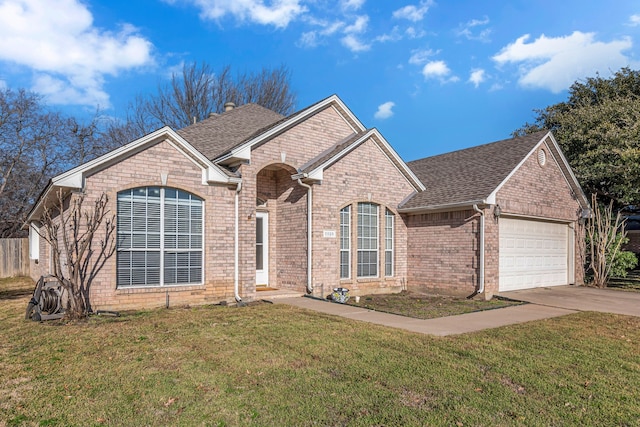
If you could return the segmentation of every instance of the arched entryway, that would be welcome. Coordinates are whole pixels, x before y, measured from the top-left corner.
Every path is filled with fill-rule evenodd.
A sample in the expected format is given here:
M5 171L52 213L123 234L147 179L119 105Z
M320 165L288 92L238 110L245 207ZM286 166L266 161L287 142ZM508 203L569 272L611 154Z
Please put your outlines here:
M256 198L256 286L305 292L306 287L307 263L307 206L306 201L307 191L290 177L297 172L293 167L285 164L272 164L261 169L257 175Z

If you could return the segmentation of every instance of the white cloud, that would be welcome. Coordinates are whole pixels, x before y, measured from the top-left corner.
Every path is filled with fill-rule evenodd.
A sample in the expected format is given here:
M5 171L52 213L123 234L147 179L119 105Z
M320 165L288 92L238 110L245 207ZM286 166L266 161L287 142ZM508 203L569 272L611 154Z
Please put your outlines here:
M394 114L395 113L391 110L395 105L395 103L390 101L382 104L378 106L378 108L375 114L374 113L374 118L382 120L387 119L393 116Z
M408 5L396 10L392 14L393 18L400 19L406 19L415 22L421 21L424 17L432 3L432 0L420 2L419 6L412 5Z
M428 58L438 53L431 49L425 50L414 50L411 55L408 61L410 64L417 65L421 65L427 62Z
M359 10L364 4L366 0L341 0L340 5L341 3L341 8L344 10Z
M348 34L341 39L342 44L346 47L353 52L359 52L366 51L370 50L371 46L370 44L367 44L358 39L354 34Z
M490 40L491 28L486 28L476 33L474 31L476 27L485 26L489 24L489 18L485 16L483 19L474 19L460 26L457 32L457 36L462 36L470 40L475 40L483 42L489 42Z
M499 65L510 63L518 64L520 73L519 84L526 87L547 89L553 92L557 93L570 87L578 79L593 75L597 72L604 73L629 65L630 59L621 53L633 47L630 38L625 38L607 43L596 41L594 33L584 33L576 31L569 36L550 38L543 35L531 43L526 43L530 36L526 34L505 47L497 54L492 57Z
M631 16L630 16L628 25L633 27L638 26L640 25L640 14L635 14Z
M455 76L451 76L451 71L444 61L439 60L437 61L432 61L428 63L423 67L422 72L423 76L427 79L438 79L442 83L451 82L455 82L459 80L459 78Z
M370 51L371 45L362 41L358 35L366 32L369 20L368 15L366 15L356 17L354 23L345 27L343 31L345 35L341 40L343 45L353 52Z
M385 42L394 42L398 41L402 39L402 36L399 30L399 26L394 26L390 34L383 34L375 38L375 41L384 43Z
M264 0L185 0L192 3L200 9L200 16L204 19L218 20L227 15L230 15L241 21L247 21L263 25L272 25L278 28L285 28L290 23L306 12L307 8L301 4L301 0L273 0L270 5L265 5Z
M425 36L426 32L423 29L417 30L413 27L409 27L405 30L405 34L411 39L421 38Z
M152 64L152 44L136 32L135 28L129 25L123 25L118 32L103 31L93 26L93 17L85 5L76 0L5 0L0 5L0 60L15 64L33 70L34 76L34 90L48 96L51 102L62 104L100 105L105 108L110 107L109 96L104 89L104 75L116 76L121 71Z
M471 73L468 82L473 83L475 88L478 88L480 84L484 82L486 79L486 74L485 70L481 69L474 69Z
M354 23L348 26L343 31L348 34L361 33L365 32L368 26L369 18L367 15L357 17Z
M4 90L8 88L6 81L4 80L0 80L0 90Z

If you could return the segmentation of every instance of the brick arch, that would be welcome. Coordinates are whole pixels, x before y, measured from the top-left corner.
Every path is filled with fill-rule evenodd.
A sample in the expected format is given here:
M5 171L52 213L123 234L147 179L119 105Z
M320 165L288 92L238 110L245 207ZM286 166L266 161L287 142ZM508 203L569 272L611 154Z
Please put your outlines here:
M297 172L293 166L279 162L272 162L262 167L256 174L255 200L259 198L266 201L266 206L256 208L259 212L268 212L268 244L269 286L281 289L289 289L304 292L306 287L307 213L307 189L300 185L290 177Z

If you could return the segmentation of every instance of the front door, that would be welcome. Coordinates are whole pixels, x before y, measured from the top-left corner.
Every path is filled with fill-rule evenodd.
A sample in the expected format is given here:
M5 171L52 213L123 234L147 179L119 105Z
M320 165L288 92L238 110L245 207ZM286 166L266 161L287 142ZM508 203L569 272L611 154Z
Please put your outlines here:
M269 264L268 255L268 230L269 226L268 221L268 213L264 212L257 212L256 215L256 286L268 286L269 283L268 278L268 268Z

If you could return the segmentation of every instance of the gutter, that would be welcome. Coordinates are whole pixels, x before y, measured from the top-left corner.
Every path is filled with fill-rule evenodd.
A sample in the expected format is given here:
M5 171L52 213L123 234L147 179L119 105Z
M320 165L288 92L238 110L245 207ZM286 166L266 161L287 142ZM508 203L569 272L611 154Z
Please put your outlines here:
M307 291L310 295L313 293L312 276L312 230L313 232L312 223L312 188L310 185L303 183L299 173L296 177L299 185L307 189L307 211L308 215L307 226L307 246L308 250L307 263Z
M479 204L488 204L490 201L486 199L482 200L478 200L466 201L457 203L437 205L417 207L411 208L398 208L399 213L411 214L426 213L430 213L438 211L445 211L455 209L464 209L470 207L476 206Z
M236 302L241 303L242 300L239 294L239 194L242 188L242 182L238 182L236 187L235 196L235 218L234 241L234 295Z
M478 288L474 295L484 293L485 285L485 267L484 263L485 253L485 215L483 211L478 208L477 204L473 204L473 209L480 214L480 243L479 266L479 283Z

